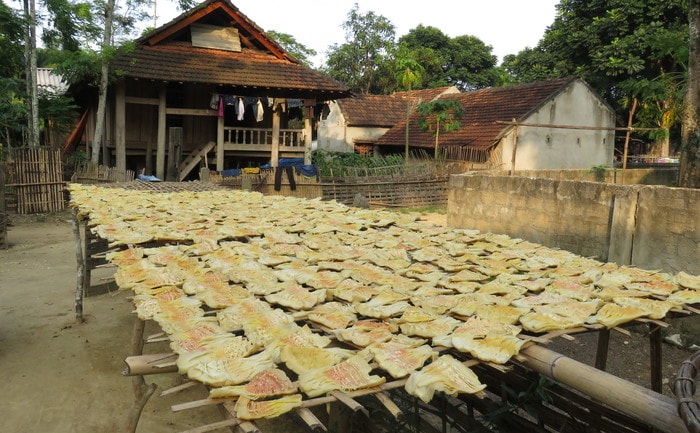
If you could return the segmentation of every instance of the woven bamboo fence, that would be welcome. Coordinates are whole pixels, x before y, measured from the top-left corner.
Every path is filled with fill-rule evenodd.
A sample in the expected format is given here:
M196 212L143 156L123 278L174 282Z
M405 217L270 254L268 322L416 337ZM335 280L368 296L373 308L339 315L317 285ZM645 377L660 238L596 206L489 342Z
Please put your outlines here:
M471 168L463 162L443 162L439 164L427 161L409 164L366 168L345 167L331 171L329 175L317 177L304 176L293 170L291 175L287 172L283 173L276 186L275 169L263 169L255 173L245 172L233 177L224 177L214 172L208 173L203 180L231 188L258 191L267 195L280 195L307 198L321 198L325 200L334 200L347 205L355 205L359 196L372 207L413 207L437 205L445 205L447 201L449 175L457 173L461 173Z
M72 183L92 184L118 182L129 182L134 180L135 174L133 170L118 170L113 167L109 167L90 162L77 165L71 179Z
M60 149L32 148L14 148L9 151L9 161L14 167L11 174L7 180L7 186L13 188L16 195L17 205L16 213L23 214L43 213L60 211L65 208L63 169Z

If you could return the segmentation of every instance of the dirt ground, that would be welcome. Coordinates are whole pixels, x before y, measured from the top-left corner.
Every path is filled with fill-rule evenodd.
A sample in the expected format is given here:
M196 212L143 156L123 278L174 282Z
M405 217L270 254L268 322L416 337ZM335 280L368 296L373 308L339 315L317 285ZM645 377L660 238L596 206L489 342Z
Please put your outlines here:
M124 360L129 354L133 318L127 292L117 292L109 282L110 270L102 269L93 272L92 287L85 300L86 322L77 325L74 313L76 278L75 249L68 212L48 215L9 216L13 225L8 228L9 249L0 250L0 366L3 376L4 404L0 405L0 431L23 433L31 431L61 433L113 432L126 431L127 416L134 399L130 378L123 376ZM144 409L137 432L178 432L223 419L214 407L172 413L171 405L204 398L207 394L203 387L197 386L174 395L160 397L160 392L180 382L180 375L174 374L147 376L147 383L158 383L158 389ZM645 327L641 325L628 336L613 331L610 347L609 371L647 387L649 378L648 343ZM575 342L560 341L551 347L590 365L593 361L596 340L590 335L577 337ZM664 344L664 377L669 381L691 352ZM268 431L302 431L292 419L278 421ZM164 342L145 349L148 354L168 351ZM444 215L432 215L430 221L444 224ZM147 328L146 335L159 330ZM671 395L666 386L664 393ZM689 328L681 323L679 328Z

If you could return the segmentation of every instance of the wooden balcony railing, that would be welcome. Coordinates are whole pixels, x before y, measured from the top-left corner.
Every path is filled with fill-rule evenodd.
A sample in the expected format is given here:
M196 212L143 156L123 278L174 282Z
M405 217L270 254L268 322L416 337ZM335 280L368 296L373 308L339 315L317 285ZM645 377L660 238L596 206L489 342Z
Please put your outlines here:
M224 143L232 145L272 146L272 129L262 128L250 128L224 127ZM289 147L305 147L305 135L303 129L280 129L279 145Z

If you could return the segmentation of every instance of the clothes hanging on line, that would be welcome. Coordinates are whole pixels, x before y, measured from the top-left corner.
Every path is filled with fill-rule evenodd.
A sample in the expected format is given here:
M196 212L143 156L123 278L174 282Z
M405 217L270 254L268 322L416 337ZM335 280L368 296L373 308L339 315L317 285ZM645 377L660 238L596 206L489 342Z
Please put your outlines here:
M245 106L242 98L238 98L238 103L236 107L237 120L242 121L244 118L245 110Z
M254 105L256 121L259 122L263 121L264 117L264 112L263 105L259 97L255 106Z

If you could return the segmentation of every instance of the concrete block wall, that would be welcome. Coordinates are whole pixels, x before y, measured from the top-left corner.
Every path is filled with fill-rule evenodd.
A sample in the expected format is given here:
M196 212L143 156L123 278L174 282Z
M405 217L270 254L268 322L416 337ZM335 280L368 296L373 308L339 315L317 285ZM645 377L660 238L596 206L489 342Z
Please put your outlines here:
M650 269L659 269L669 272L684 271L700 275L700 191L659 186L621 185L594 182L479 174L452 175L449 185L447 222L449 226L503 234L570 251L583 256Z
M678 166L670 166L668 167L640 168L629 168L625 170L618 168L548 170L517 170L513 172L512 176L568 180L577 180L631 185L633 184L654 185L677 186ZM500 173L492 172L489 174L503 174L502 170Z

